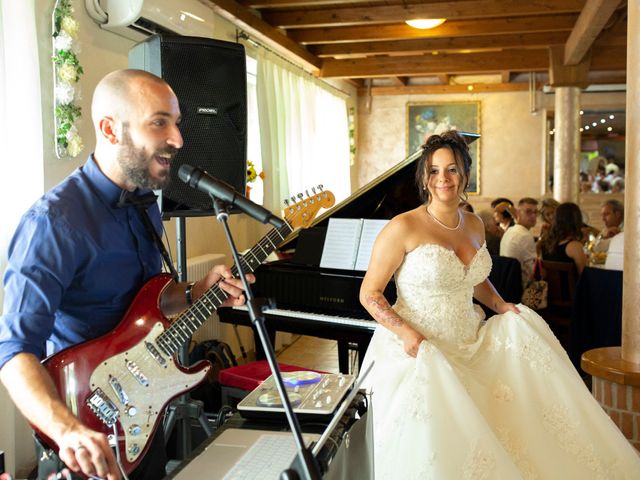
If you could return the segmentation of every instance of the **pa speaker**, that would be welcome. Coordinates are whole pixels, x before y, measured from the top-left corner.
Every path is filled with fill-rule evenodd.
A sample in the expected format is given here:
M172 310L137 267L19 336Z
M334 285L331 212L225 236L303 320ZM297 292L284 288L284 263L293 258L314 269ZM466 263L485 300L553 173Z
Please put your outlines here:
M246 133L247 129L246 86L246 61L244 47L239 44L205 38L180 36L158 36L150 37L129 50L129 67L144 70L163 78L173 89L178 99L182 116L180 128L184 142L171 165L171 183L162 191L162 210L165 216L186 216L212 213L213 208L210 196L191 188L180 180L177 175L180 166L187 164L203 169L213 176L228 183L241 194L246 189Z

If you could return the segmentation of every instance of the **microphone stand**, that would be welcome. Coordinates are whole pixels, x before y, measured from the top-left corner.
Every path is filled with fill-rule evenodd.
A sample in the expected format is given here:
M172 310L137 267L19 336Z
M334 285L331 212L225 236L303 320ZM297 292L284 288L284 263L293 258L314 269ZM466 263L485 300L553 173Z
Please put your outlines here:
M274 379L292 433L296 444L297 454L297 460L296 465L300 471L290 469L286 470L281 474L281 478L291 479L320 480L321 475L319 466L309 449L305 448L300 426L289 400L276 359L275 354L264 325L264 317L260 302L255 299L249 283L246 278L240 257L228 225L228 205L217 197L210 195L212 199L216 218L223 226L227 240L231 250L238 273L243 285L249 317L252 323L257 331Z

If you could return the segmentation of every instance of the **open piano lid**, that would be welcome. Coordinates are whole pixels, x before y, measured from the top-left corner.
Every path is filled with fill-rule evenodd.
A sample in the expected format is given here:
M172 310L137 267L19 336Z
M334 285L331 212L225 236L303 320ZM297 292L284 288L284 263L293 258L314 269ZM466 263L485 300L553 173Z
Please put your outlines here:
M314 227L326 229L330 218L351 218L390 219L399 214L419 206L422 202L415 184L415 169L414 162L422 155L422 148L419 149L384 173L359 189L337 205L318 216L304 233L310 236L314 235L313 231ZM300 231L297 231L278 247L282 251L295 248L297 244ZM466 132L459 132L469 144L478 139L481 134ZM322 241L325 237L321 233Z

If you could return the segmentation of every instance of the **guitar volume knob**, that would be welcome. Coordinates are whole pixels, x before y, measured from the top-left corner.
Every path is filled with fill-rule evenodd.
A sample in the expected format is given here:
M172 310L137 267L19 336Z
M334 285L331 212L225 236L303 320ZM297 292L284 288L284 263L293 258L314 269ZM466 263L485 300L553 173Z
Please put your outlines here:
M135 424L129 427L129 433L134 436L140 435L142 433L142 429L139 425Z
M126 414L130 417L135 416L137 413L137 408L134 406L128 406L125 411L126 411Z

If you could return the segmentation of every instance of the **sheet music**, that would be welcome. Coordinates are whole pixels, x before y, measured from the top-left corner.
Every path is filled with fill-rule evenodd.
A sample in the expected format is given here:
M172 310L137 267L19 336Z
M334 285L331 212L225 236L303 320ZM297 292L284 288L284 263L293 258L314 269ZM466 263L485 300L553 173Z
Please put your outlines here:
M363 220L361 219L330 218L325 239L320 265L320 267L327 268L350 269L354 268L362 227Z
M381 220L365 219L363 223L361 233L357 256L354 268L357 270L367 271L374 243L379 233L388 222L388 220Z
M388 220L330 218L320 263L320 267L355 270L367 270L374 242L377 236Z

